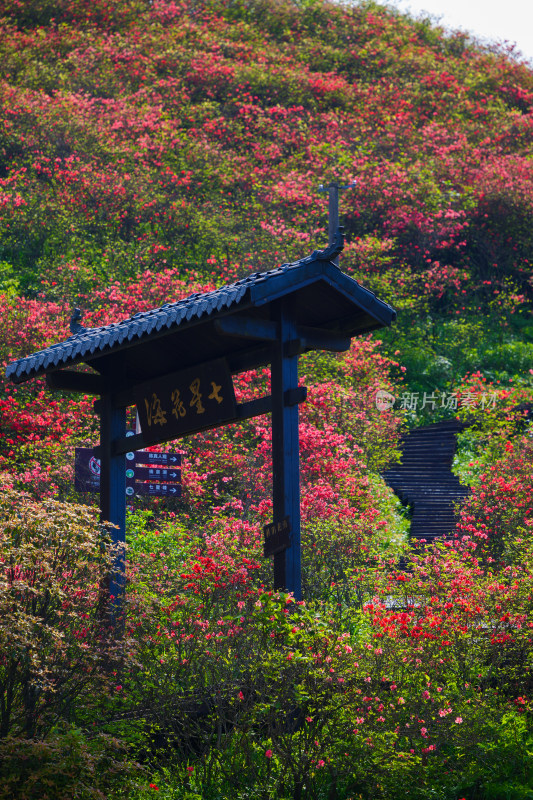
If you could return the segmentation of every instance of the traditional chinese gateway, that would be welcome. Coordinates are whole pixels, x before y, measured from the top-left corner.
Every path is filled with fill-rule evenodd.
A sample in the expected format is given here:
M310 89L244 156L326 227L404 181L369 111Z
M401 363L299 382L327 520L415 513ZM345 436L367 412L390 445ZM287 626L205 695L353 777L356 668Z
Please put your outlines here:
M351 338L392 323L396 315L394 309L340 270L334 262L344 245L341 228L329 248L269 271L256 273L229 285L148 311L108 326L86 330L79 322L79 311L71 321L71 338L9 364L6 375L17 384L46 373L49 389L99 395L95 408L100 417L100 504L102 520L114 524L113 535L118 543L125 542L125 453L174 438L267 413L272 413L273 511L277 540L271 527L269 540L274 559L274 586L301 596L298 404L306 399L306 388L298 386L298 358L301 353L312 350L344 351L350 347ZM231 375L271 364L271 395L241 404L236 403ZM126 438L126 408L136 404L143 433ZM124 564L119 561L109 587L111 596L121 598L124 586ZM70 369L83 362L95 371L91 374Z

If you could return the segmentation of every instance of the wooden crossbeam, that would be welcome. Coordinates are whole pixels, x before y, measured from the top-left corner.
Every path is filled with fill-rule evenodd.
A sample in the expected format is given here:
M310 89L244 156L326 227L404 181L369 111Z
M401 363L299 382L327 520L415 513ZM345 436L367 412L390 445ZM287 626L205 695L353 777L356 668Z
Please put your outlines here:
M291 356L312 350L322 350L334 352L343 352L349 349L351 344L351 338L319 329L296 327L295 331L296 337L288 342L286 346L286 355Z
M248 339L256 339L274 342L277 340L277 327L275 323L270 321L238 316L229 316L215 321L215 328L218 333L222 335Z
M105 380L99 375L68 370L57 370L46 375L46 382L49 389L59 391L74 392L78 392L90 395L103 395L108 389Z
M272 412L272 397L269 395L236 405L237 416L230 423L243 421L250 418L267 414ZM112 454L117 455L144 448L146 443L141 433L130 437L122 436L116 439L112 444ZM307 387L297 387L292 392L288 393L285 399L285 405L295 405L305 401L307 394ZM224 421L219 424L212 425L209 429L229 424L228 421ZM100 447L95 447L95 457L99 457L100 451ZM172 436L172 440L180 437Z
M345 351L350 348L351 338L347 336L319 328L295 326L295 338L289 342L287 355L295 355L310 350L325 350L337 352ZM275 342L278 337L276 323L266 320L260 320L248 317L236 316L231 316L215 321L215 328L219 334L226 336Z

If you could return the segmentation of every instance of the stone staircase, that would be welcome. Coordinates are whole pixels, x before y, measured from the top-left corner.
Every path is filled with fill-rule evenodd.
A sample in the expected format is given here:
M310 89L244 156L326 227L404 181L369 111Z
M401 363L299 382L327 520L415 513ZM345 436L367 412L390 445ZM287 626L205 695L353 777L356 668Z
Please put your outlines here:
M457 519L454 507L456 503L463 501L470 492L450 470L456 450L456 434L464 428L463 424L456 420L450 420L414 429L405 435L401 444L402 456L401 463L394 465L382 473L384 479L397 495L403 503L411 507L412 513L410 536L416 539L423 539L429 542L438 537L450 535L454 532Z

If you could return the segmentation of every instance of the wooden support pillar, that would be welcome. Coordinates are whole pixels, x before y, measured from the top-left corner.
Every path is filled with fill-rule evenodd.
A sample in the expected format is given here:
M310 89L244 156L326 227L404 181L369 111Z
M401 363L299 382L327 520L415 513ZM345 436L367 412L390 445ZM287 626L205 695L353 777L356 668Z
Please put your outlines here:
M300 525L300 484L298 418L298 403L296 399L298 383L298 354L289 355L289 342L296 338L296 327L291 314L290 304L288 300L280 300L277 311L277 323L279 327L279 336L275 345L271 368L273 480L273 522L281 522L288 516L291 529L291 545L288 549L274 555L274 588L293 592L297 600L301 598L301 548Z
M107 394L102 396L98 405L100 416L100 515L101 521L111 523L110 531L113 543L118 546L116 557L108 588L110 597L112 598L110 612L116 623L122 615L125 586L125 527L126 505L126 465L124 453L115 455L111 444L116 440L125 436L126 430L126 408L114 408L112 395Z

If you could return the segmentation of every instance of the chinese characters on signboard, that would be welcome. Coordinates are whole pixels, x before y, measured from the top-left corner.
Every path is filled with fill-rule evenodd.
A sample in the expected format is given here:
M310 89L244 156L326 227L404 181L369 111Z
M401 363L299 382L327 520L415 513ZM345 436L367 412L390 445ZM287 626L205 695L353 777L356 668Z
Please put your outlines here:
M265 525L263 529L264 539L264 556L267 557L275 554L290 547L290 531L291 531L289 518L285 517L283 520Z
M155 444L179 437L189 433L218 425L236 419L236 403L232 379L225 360L221 359L141 384L135 388L135 398L144 440L147 445Z

